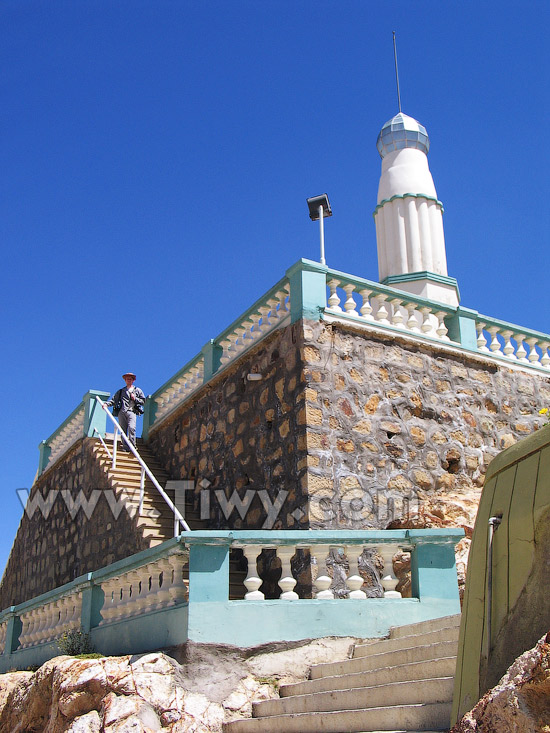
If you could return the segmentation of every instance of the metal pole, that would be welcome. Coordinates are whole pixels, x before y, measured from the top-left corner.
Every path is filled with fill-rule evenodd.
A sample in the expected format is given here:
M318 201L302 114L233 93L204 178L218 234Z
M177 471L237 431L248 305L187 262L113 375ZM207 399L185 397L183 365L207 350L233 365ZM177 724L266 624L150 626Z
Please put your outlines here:
M325 255L324 232L324 212L322 204L319 208L320 235L320 260L321 264L326 265Z
M487 621L487 630L486 655L488 660L491 650L492 624L492 609L493 563L493 544L494 534L498 528L501 522L501 517L495 516L489 518L488 527L487 564L487 601L486 605Z

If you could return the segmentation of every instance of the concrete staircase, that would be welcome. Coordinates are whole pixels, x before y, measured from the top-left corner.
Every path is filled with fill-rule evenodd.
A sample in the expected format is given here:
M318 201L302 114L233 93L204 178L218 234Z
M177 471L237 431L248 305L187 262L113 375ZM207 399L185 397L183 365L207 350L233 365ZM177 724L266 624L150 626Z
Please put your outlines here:
M450 718L460 619L459 615L393 628L388 639L376 640L355 646L352 659L317 665L310 669L310 681L280 687L280 698L253 704L253 717L225 724L224 733L360 733L388 731L401 733L449 731Z
M92 449L103 470L107 473L110 484L118 500L124 495L125 501L136 518L137 526L150 547L156 546L174 536L174 522L172 512L149 478L145 477L143 509L139 515L139 507L141 468L134 455L120 450L120 443L117 452L117 464L114 470L111 465L111 459L98 439ZM246 576L247 565L240 552L230 556L229 599L242 599L246 590L243 582ZM139 453L163 489L170 477L150 450L139 437L136 442ZM191 530L209 529L208 523L200 518L199 513L191 501L186 501L184 517ZM112 453L113 438L104 441ZM165 490L170 499L174 502L174 491Z
M101 466L108 475L110 483L118 498L123 495L132 512L138 515L139 507L141 468L133 454L121 450L119 445L117 452L117 464L114 470L111 465L111 460L98 439L93 449ZM174 522L172 512L150 479L145 476L143 511L137 518L137 524L151 548L173 537L174 531ZM141 439L137 439L137 450L163 489L169 477L154 455ZM201 521L190 505L186 505L185 518L191 529L206 529L205 523ZM113 440L105 439L106 444L111 452ZM169 498L174 501L173 492L167 491Z

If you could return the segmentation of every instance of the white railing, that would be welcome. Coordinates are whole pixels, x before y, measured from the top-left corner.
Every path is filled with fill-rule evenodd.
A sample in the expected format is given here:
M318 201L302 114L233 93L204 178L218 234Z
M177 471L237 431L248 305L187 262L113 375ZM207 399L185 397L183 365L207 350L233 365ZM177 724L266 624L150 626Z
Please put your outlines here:
M102 620L99 625L105 625L134 616L177 605L188 598L187 586L184 580L183 571L188 559L185 554L171 554L132 570L100 582L105 598L101 612Z
M250 346L287 321L290 314L290 285L286 282L266 296L263 304L257 304L241 319L236 322L216 340L222 348L221 363L223 366L236 358Z
M26 648L52 641L65 632L80 627L82 596L79 590L29 610L21 614L22 631L19 637L19 648Z
M140 513L142 513L145 473L147 475L174 515L174 536L178 536L182 530L190 531L190 529L180 512L161 486L153 473L139 454L136 448L129 440L116 419L109 411L106 404L98 397L96 398L98 402L114 426L113 447L112 455L101 437L101 441L111 458L113 470L116 466L116 461L118 438L119 433L130 451L136 458L142 470L140 486Z
M299 596L294 589L297 583L292 573L291 561L297 549L309 548L313 566L317 564L318 574L314 581L316 599L334 599L335 595L332 589L333 579L329 574L327 562L331 555L331 549L337 549L336 545L317 545L303 544L275 546L266 543L258 544L247 544L235 542L232 547L241 547L248 563L247 576L243 582L247 591L244 597L248 601L264 600L265 596L260 590L263 581L259 576L257 566L258 557L264 549L276 549L277 556L281 562L282 573L278 584L281 590L280 599L287 600L298 600ZM384 598L402 598L401 593L395 590L398 582L393 570L393 557L402 547L394 544L369 545L365 544L354 544L342 547L349 563L349 574L345 580L349 599L367 599L367 594L362 589L364 581L359 569L359 559L365 550L373 551L382 558L384 565L381 581Z
M390 326L397 328L414 336L425 336L449 342L448 331L444 318L453 313L453 309L406 294L386 288L378 287L346 278L329 277L327 284L330 290L326 312L337 316L343 314L368 324L384 328Z
M85 412L84 405L81 405L73 414L69 419L49 441L50 452L47 464L47 466L51 465L73 445L83 435Z
M548 351L550 344L550 339L548 335L535 332L492 319L480 315L476 320L477 340L477 347L479 352L499 357L504 357L516 363L523 364L528 364L548 369L550 368L550 357Z
M157 406L155 416L155 420L160 420L173 409L188 397L203 384L204 370L204 361L201 357L193 364L175 377L160 393L155 393L154 400Z

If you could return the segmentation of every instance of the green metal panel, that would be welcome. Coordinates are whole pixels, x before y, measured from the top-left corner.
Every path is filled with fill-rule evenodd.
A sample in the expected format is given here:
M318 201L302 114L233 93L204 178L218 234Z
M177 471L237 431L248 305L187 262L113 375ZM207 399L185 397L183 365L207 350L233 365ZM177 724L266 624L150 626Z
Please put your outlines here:
M518 463L514 488L512 493L509 520L509 594L507 606L507 611L514 606L524 586L532 566L534 553L534 535L533 510L539 463L539 454L535 453ZM493 626L497 631L499 627Z

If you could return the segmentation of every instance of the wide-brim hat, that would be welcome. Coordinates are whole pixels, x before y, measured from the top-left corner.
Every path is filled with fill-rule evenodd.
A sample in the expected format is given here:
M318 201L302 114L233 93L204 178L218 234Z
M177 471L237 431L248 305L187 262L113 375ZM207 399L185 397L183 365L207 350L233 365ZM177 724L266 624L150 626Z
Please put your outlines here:
M135 379L137 378L135 374L131 372L127 372L123 374L122 377L124 379L127 377L132 377Z

